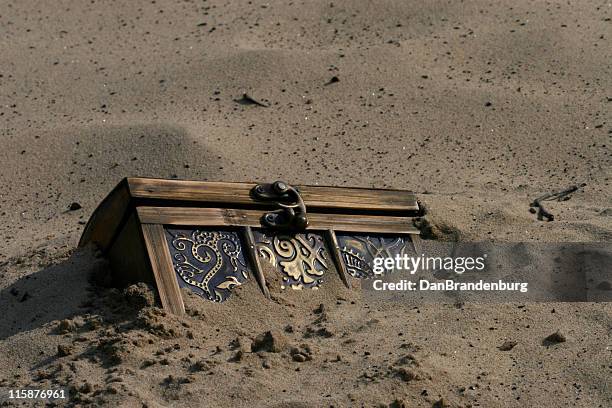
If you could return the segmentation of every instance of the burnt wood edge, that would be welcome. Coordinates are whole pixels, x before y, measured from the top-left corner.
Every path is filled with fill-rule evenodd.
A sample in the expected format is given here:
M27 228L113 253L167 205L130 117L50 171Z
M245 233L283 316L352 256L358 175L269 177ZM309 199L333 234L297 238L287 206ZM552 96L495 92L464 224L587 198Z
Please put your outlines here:
M170 251L165 236L165 232L163 226L159 224L141 224L142 231L157 289L163 308L177 315L183 315L185 312L185 307L170 256Z

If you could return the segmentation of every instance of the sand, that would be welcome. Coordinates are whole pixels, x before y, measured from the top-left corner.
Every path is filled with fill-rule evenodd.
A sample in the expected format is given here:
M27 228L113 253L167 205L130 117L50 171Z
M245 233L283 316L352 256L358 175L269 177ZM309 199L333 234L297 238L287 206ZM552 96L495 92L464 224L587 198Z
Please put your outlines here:
M372 1L232 2L210 0L202 2L6 2L0 5L0 141L0 236L0 387L63 386L71 388L72 403L136 406L508 406L610 406L612 399L610 380L612 309L608 303L448 304L396 307L363 298L357 290L347 293L336 285L314 296L284 296L266 304L245 285L229 307L192 302L186 318L164 317L141 288L128 291L91 285L90 276L105 271L104 261L91 251L73 252L84 224L97 204L123 176L137 176L226 181L268 181L280 179L299 184L401 188L415 191L436 228L461 241L611 242L612 236L611 76L610 4L598 2L458 2ZM567 201L550 203L556 221L543 223L527 210L538 195L580 183L587 184ZM270 331L282 348L254 351L246 346ZM545 345L544 338L560 330L567 341ZM237 102L245 92L269 107ZM83 208L69 211L74 202Z

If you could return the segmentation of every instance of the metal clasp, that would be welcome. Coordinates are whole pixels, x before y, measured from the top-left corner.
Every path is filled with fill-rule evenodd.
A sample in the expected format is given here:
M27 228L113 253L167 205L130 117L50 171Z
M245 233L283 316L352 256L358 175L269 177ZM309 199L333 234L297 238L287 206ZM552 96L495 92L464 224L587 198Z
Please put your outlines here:
M267 227L274 229L291 230L302 230L306 228L308 224L305 204L297 189L282 181L277 181L273 183L256 185L251 191L252 197L258 200L274 202L281 209L264 214L262 218L262 224Z

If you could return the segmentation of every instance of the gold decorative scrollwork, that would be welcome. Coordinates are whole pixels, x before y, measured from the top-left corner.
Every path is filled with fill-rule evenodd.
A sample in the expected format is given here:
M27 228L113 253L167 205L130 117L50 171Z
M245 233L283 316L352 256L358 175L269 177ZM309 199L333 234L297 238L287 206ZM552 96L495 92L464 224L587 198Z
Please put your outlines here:
M305 287L314 289L318 288L323 281L324 274L328 269L328 257L323 239L320 235L312 233L296 234L292 235L284 234L275 234L270 236L257 231L257 246L259 255L278 268L282 275L284 284L282 288L290 287L299 290Z
M179 283L190 288L199 295L211 301L220 302L228 297L231 289L242 284L247 278L247 269L239 237L234 231L183 230L167 229L169 245L175 271L180 278Z

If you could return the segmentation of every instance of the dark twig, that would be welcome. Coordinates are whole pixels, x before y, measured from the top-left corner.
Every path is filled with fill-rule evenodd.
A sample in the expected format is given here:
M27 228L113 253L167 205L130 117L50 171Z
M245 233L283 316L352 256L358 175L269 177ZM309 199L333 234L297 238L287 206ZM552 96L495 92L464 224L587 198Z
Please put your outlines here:
M545 209L542 203L544 201L551 201L555 200L560 201L565 201L569 199L571 194L581 188L587 185L583 183L578 185L574 185L566 189L559 191L544 194L535 199L530 205L530 210L533 214L537 212L537 216L538 220L554 221L554 215Z

